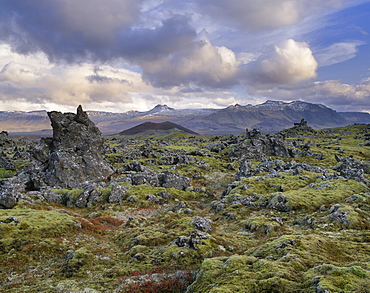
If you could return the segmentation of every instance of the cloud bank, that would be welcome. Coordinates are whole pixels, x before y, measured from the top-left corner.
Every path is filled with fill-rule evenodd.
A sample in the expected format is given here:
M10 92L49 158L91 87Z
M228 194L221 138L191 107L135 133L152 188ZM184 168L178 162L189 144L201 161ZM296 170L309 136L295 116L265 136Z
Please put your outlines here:
M37 0L29 1L1 0L0 5L0 107L18 101L20 106L30 102L39 105L63 105L69 108L79 103L108 108L125 110L149 107L158 103L195 105L200 101L206 105L224 105L231 101L243 104L253 101L259 101L268 96L273 99L292 99L303 98L313 101L317 95L333 104L356 103L370 108L366 101L368 82L364 81L355 85L347 85L338 81L316 81L319 66L330 66L356 57L360 49L367 44L367 40L338 39L335 34L323 42L312 45L310 33L329 22L327 15L348 5L354 6L367 0L328 0L324 3L320 0L228 0L153 1L149 0L79 0ZM306 24L314 24L315 30L301 30ZM363 39L368 35L361 33Z

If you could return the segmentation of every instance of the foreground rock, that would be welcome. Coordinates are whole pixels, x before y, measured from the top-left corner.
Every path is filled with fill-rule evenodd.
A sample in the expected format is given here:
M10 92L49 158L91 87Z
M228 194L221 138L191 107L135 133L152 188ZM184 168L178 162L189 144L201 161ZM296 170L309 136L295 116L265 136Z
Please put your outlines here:
M80 105L77 110L77 114L67 113L63 114L55 111L48 113L53 129L53 138L50 144L50 151L48 159L48 166L45 181L50 185L64 185L67 187L79 187L87 181L99 181L107 178L113 171L103 157L103 147L104 141L100 131L88 117Z
M11 208L22 198L22 194L31 191L39 191L43 189L50 189L51 187L76 188L87 186L94 182L98 182L108 178L113 171L103 156L103 147L104 141L100 131L88 117L80 105L77 110L77 114L70 113L48 112L53 129L53 138L42 139L38 145L31 147L30 154L30 160L26 167L15 177L1 181L0 188L0 207ZM8 146L10 143L6 133L2 133L1 138L2 144ZM4 156L1 161L3 165L11 162Z

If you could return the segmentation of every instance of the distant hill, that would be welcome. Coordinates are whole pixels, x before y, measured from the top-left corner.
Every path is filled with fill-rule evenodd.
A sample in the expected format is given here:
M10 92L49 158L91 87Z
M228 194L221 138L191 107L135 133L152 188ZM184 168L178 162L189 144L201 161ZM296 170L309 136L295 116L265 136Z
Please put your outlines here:
M154 133L161 133L162 131L175 130L182 131L189 134L197 135L198 133L195 132L179 125L168 121L160 123L148 122L146 122L126 130L119 133L121 135L134 135L146 133Z
M339 112L320 104L315 104L299 101L295 101L288 103L280 101L268 101L258 105L233 105L223 109L176 109L163 105L157 105L149 111L130 111L123 113L117 113L98 111L87 111L90 118L105 135L118 133L125 129L129 129L147 122L158 123L171 122L201 134L238 134L245 133L246 128L251 129L256 128L265 133L272 132L277 132L291 127L303 118L312 127L316 129L339 127L356 123L370 123L370 114L359 112ZM51 130L50 122L46 111L34 111L30 112L14 111L0 111L0 131L8 131L10 136L24 135L31 136L48 136Z
M370 115L369 113L359 112L338 112L342 117L346 119L346 121L350 122L351 124L355 123L362 124L370 124Z

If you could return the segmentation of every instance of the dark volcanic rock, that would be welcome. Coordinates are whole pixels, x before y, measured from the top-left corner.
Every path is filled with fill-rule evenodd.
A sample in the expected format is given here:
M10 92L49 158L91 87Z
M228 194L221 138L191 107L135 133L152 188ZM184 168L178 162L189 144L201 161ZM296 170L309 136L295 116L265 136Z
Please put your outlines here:
M180 190L184 190L188 187L190 186L191 179L185 176L181 176L173 173L169 171L168 171L164 173L161 173L161 186L167 188L175 188Z
M361 162L358 161L350 158L342 157L336 155L335 157L337 161L340 165L336 167L332 168L334 169L338 172L339 172L341 176L348 179L352 179L359 182L362 182L367 185L369 184L369 180L367 180L364 176L364 174L370 174L370 164Z
M144 184L155 187L175 188L180 190L184 190L190 186L191 179L185 176L178 175L168 171L164 173L146 172L128 173L124 181L129 183L133 185L139 185Z
M8 157L6 153L2 152L0 154L0 168L7 169L5 170L10 170L14 169L14 164L10 158Z
M26 182L28 182L29 178L27 174L23 173L22 173L17 176L4 180L0 181L0 208L11 208L15 206L19 199L20 199L25 196L23 194L26 190Z
M103 139L99 130L83 110L80 105L77 110L77 115L70 113L63 114L55 111L48 113L53 129L53 138L50 144L50 151L48 159L48 166L45 181L50 185L62 185L70 187L79 187L87 181L99 181L107 178L113 171L103 157Z
M15 144L13 140L8 138L8 133L6 131L2 131L1 133L0 131L0 148L6 148L13 147Z
M263 160L267 156L276 156L286 158L290 157L294 157L295 155L285 138L282 134L269 135L263 135L258 129L254 129L251 131L247 131L246 135L247 139L242 143L241 143L230 151L229 155L232 160L237 160L252 159Z
M294 126L288 129L281 131L280 133L284 134L284 135L289 137L293 137L297 136L301 134L306 134L311 133L316 134L317 132L316 130L308 126L307 123L303 117L299 123L294 123Z
M210 233L212 230L211 223L212 225L212 220L208 218L196 217L192 222L192 223L197 229L207 233Z

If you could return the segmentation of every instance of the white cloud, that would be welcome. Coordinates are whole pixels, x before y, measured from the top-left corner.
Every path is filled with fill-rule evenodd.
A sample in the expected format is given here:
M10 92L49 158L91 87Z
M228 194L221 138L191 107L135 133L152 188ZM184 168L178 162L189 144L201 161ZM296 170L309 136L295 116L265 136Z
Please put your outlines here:
M7 58L3 58L3 61L9 61L10 57L15 58L12 60L22 59L21 62L14 61L4 64L0 64L0 101L8 105L7 109L12 108L11 104L18 100L18 105L23 105L27 100L29 104L42 105L47 109L52 105L58 105L62 108L71 107L81 104L88 108L93 104L95 108L99 103L120 103L122 110L130 110L123 105L132 102L132 93L139 92L150 92L152 88L143 82L140 73L133 72L126 69L119 69L104 65L100 66L98 71L96 66L90 64L70 65L55 65L48 63L44 66L41 62L37 67L35 64L36 57L30 58L33 61L29 63L27 58L17 58L17 54L13 54Z
M249 0L231 0L227 1L221 0L199 0L198 4L204 12L212 16L214 20L223 19L243 30L252 31L257 31L282 28L295 24L302 20L306 17L314 14L322 10L332 9L341 5L346 0L327 0L324 2L320 0L261 0L257 1Z
M290 39L275 46L271 49L263 54L255 61L248 64L246 68L247 76L247 84L257 88L263 88L295 83L312 79L316 77L316 72L318 65L313 55L311 50L306 43L294 41Z
M238 83L238 76L240 72L238 68L243 62L237 60L234 52L225 47L214 46L208 41L207 40L196 41L190 44L182 50L173 54L168 57L156 60L141 62L141 67L144 72L143 77L157 87L171 87L181 85L196 84L194 85L209 87L229 87Z
M358 50L358 46L364 45L365 43L361 41L355 41L353 42L342 42L333 44L328 47L321 50L315 52L315 57L319 63L320 66L327 66L346 61L355 57Z

